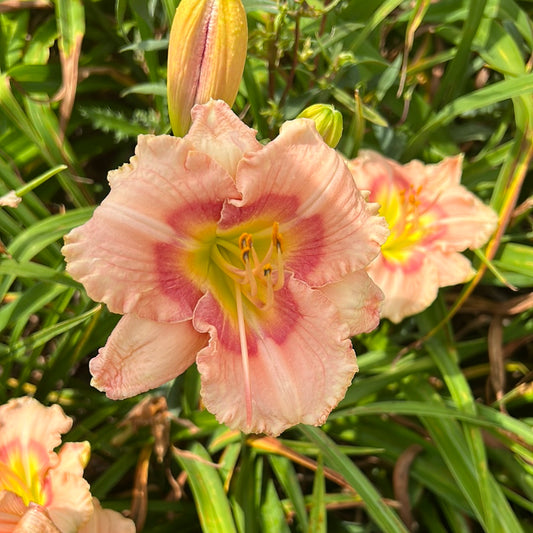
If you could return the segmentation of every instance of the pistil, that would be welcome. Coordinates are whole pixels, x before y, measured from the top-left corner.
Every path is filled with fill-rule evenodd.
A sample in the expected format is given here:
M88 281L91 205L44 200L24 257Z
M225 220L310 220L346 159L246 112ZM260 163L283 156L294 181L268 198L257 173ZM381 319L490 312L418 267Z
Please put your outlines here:
M235 282L236 299L237 319L241 352L241 358L244 380L245 394L246 416L247 424L251 424L252 414L252 404L251 387L249 367L249 357L246 333L241 287L239 283Z

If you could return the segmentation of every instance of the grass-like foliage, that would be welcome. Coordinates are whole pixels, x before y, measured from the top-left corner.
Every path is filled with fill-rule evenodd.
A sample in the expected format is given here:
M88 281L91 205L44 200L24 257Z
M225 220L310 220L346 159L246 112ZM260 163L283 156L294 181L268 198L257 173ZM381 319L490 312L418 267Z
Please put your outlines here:
M344 116L344 132L337 149L350 159L362 148L370 148L403 163L415 158L430 163L464 152L462 183L499 213L499 227L485 248L469 253L478 274L467 285L444 288L431 308L396 325L384 319L375 331L354 339L360 370L346 396L322 428L299 426L276 438L243 435L219 425L200 405L198 372L194 366L168 386L139 398L113 402L91 387L88 362L105 343L118 318L87 297L82 286L66 275L61 249L64 234L86 221L108 191L106 173L130 159L138 134L170 132L166 100L166 62L169 28L178 0L72 0L0 1L0 197L13 189L24 197L18 208L0 207L0 403L28 393L47 405L58 402L75 423L66 440L91 442L92 457L84 475L105 507L126 510L144 532L384 532L421 531L462 533L479 531L514 533L533 530L533 447L532 414L533 264L530 164L533 153L533 27L530 1L502 0L308 0L244 0L249 26L248 55L239 94L233 108L263 141L275 137L283 121L296 117L306 106L317 102L333 104Z

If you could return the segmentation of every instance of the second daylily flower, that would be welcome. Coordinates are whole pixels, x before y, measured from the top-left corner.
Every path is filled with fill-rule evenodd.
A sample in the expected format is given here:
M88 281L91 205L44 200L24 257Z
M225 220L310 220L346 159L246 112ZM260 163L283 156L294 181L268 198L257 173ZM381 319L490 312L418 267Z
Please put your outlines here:
M83 470L89 458L90 446L88 442L68 442L63 444L58 452L53 451L61 444L61 434L66 432L72 427L72 421L57 404L47 408L32 398L24 397L10 400L7 404L0 406L0 533L134 533L135 527L133 522L114 511L102 509L98 501L91 497L89 485L83 477Z
M83 283L92 299L105 302L112 312L124 314L105 346L90 364L94 385L115 400L131 396L161 385L180 374L196 360L201 376L202 402L220 421L249 432L276 434L297 423L321 424L346 391L358 366L349 336L373 329L378 323L378 306L382 296L364 270L379 250L388 233L383 218L376 216L377 206L365 203L341 157L324 143L311 120L301 119L286 123L277 138L265 146L256 141L254 132L241 122L222 101L212 101L193 110L193 126L183 139L166 136L141 136L132 162L109 174L111 192L87 223L66 236L64 252L71 275Z
M449 157L437 164L427 165L415 160L403 165L369 150L362 150L357 158L348 163L358 187L370 191L369 200L381 204L380 212L390 225L391 234L382 248L382 253L368 268L369 274L385 294L382 315L396 322L425 309L436 299L439 287L467 282L474 274L470 261L460 253L468 248L477 248L484 245L496 227L497 219L496 213L460 184L462 156Z

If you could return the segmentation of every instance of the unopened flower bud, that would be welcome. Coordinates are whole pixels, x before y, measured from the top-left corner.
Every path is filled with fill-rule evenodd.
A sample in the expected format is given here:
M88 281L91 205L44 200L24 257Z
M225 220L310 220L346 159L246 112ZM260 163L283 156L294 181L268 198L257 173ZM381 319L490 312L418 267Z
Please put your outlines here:
M222 99L231 106L235 101L242 75L246 58L248 34L246 16L241 0L182 0L176 10L169 38L167 95L170 120L174 135L181 136L186 135L191 123L191 110L194 105L205 103L211 99Z
M306 108L299 114L297 118L306 118L314 120L317 130L330 147L335 148L341 138L343 127L343 123L342 114L331 105L321 104L315 104Z

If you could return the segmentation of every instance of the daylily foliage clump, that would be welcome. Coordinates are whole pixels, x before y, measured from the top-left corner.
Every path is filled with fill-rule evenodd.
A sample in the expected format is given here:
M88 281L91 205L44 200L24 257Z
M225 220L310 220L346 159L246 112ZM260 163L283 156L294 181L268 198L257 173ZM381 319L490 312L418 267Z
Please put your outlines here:
M135 527L133 522L114 511L102 509L98 501L91 497L89 484L83 477L83 470L89 458L90 446L88 442L69 442L63 444L58 452L53 451L61 444L61 435L69 431L73 421L66 416L58 405L46 407L28 396L11 400L0 408L0 532L5 533L135 533Z
M369 200L380 204L380 213L388 222L391 232L379 255L368 268L369 274L383 291L385 296L381 315L397 323L407 316L421 312L435 300L439 288L466 282L475 274L469 260L460 253L468 248L475 249L485 244L496 227L497 219L496 213L460 184L461 176L462 156L449 157L437 164L427 166L418 160L402 165L371 150L362 150L357 158L349 162L349 167L359 188L370 191Z
M152 389L178 376L196 360L201 377L201 394L204 405L222 422L246 432L277 434L296 423L321 424L345 393L358 367L350 336L372 330L378 324L381 293L364 270L377 255L388 234L385 221L377 215L378 205L365 202L341 156L325 144L311 120L299 119L285 123L278 137L266 145L259 144L251 130L221 100L194 107L192 127L183 139L167 136L141 136L131 162L109 174L111 192L87 223L67 234L63 251L71 276L83 283L90 297L107 304L110 310L124 315L99 355L90 364L94 385L112 398L124 398Z

